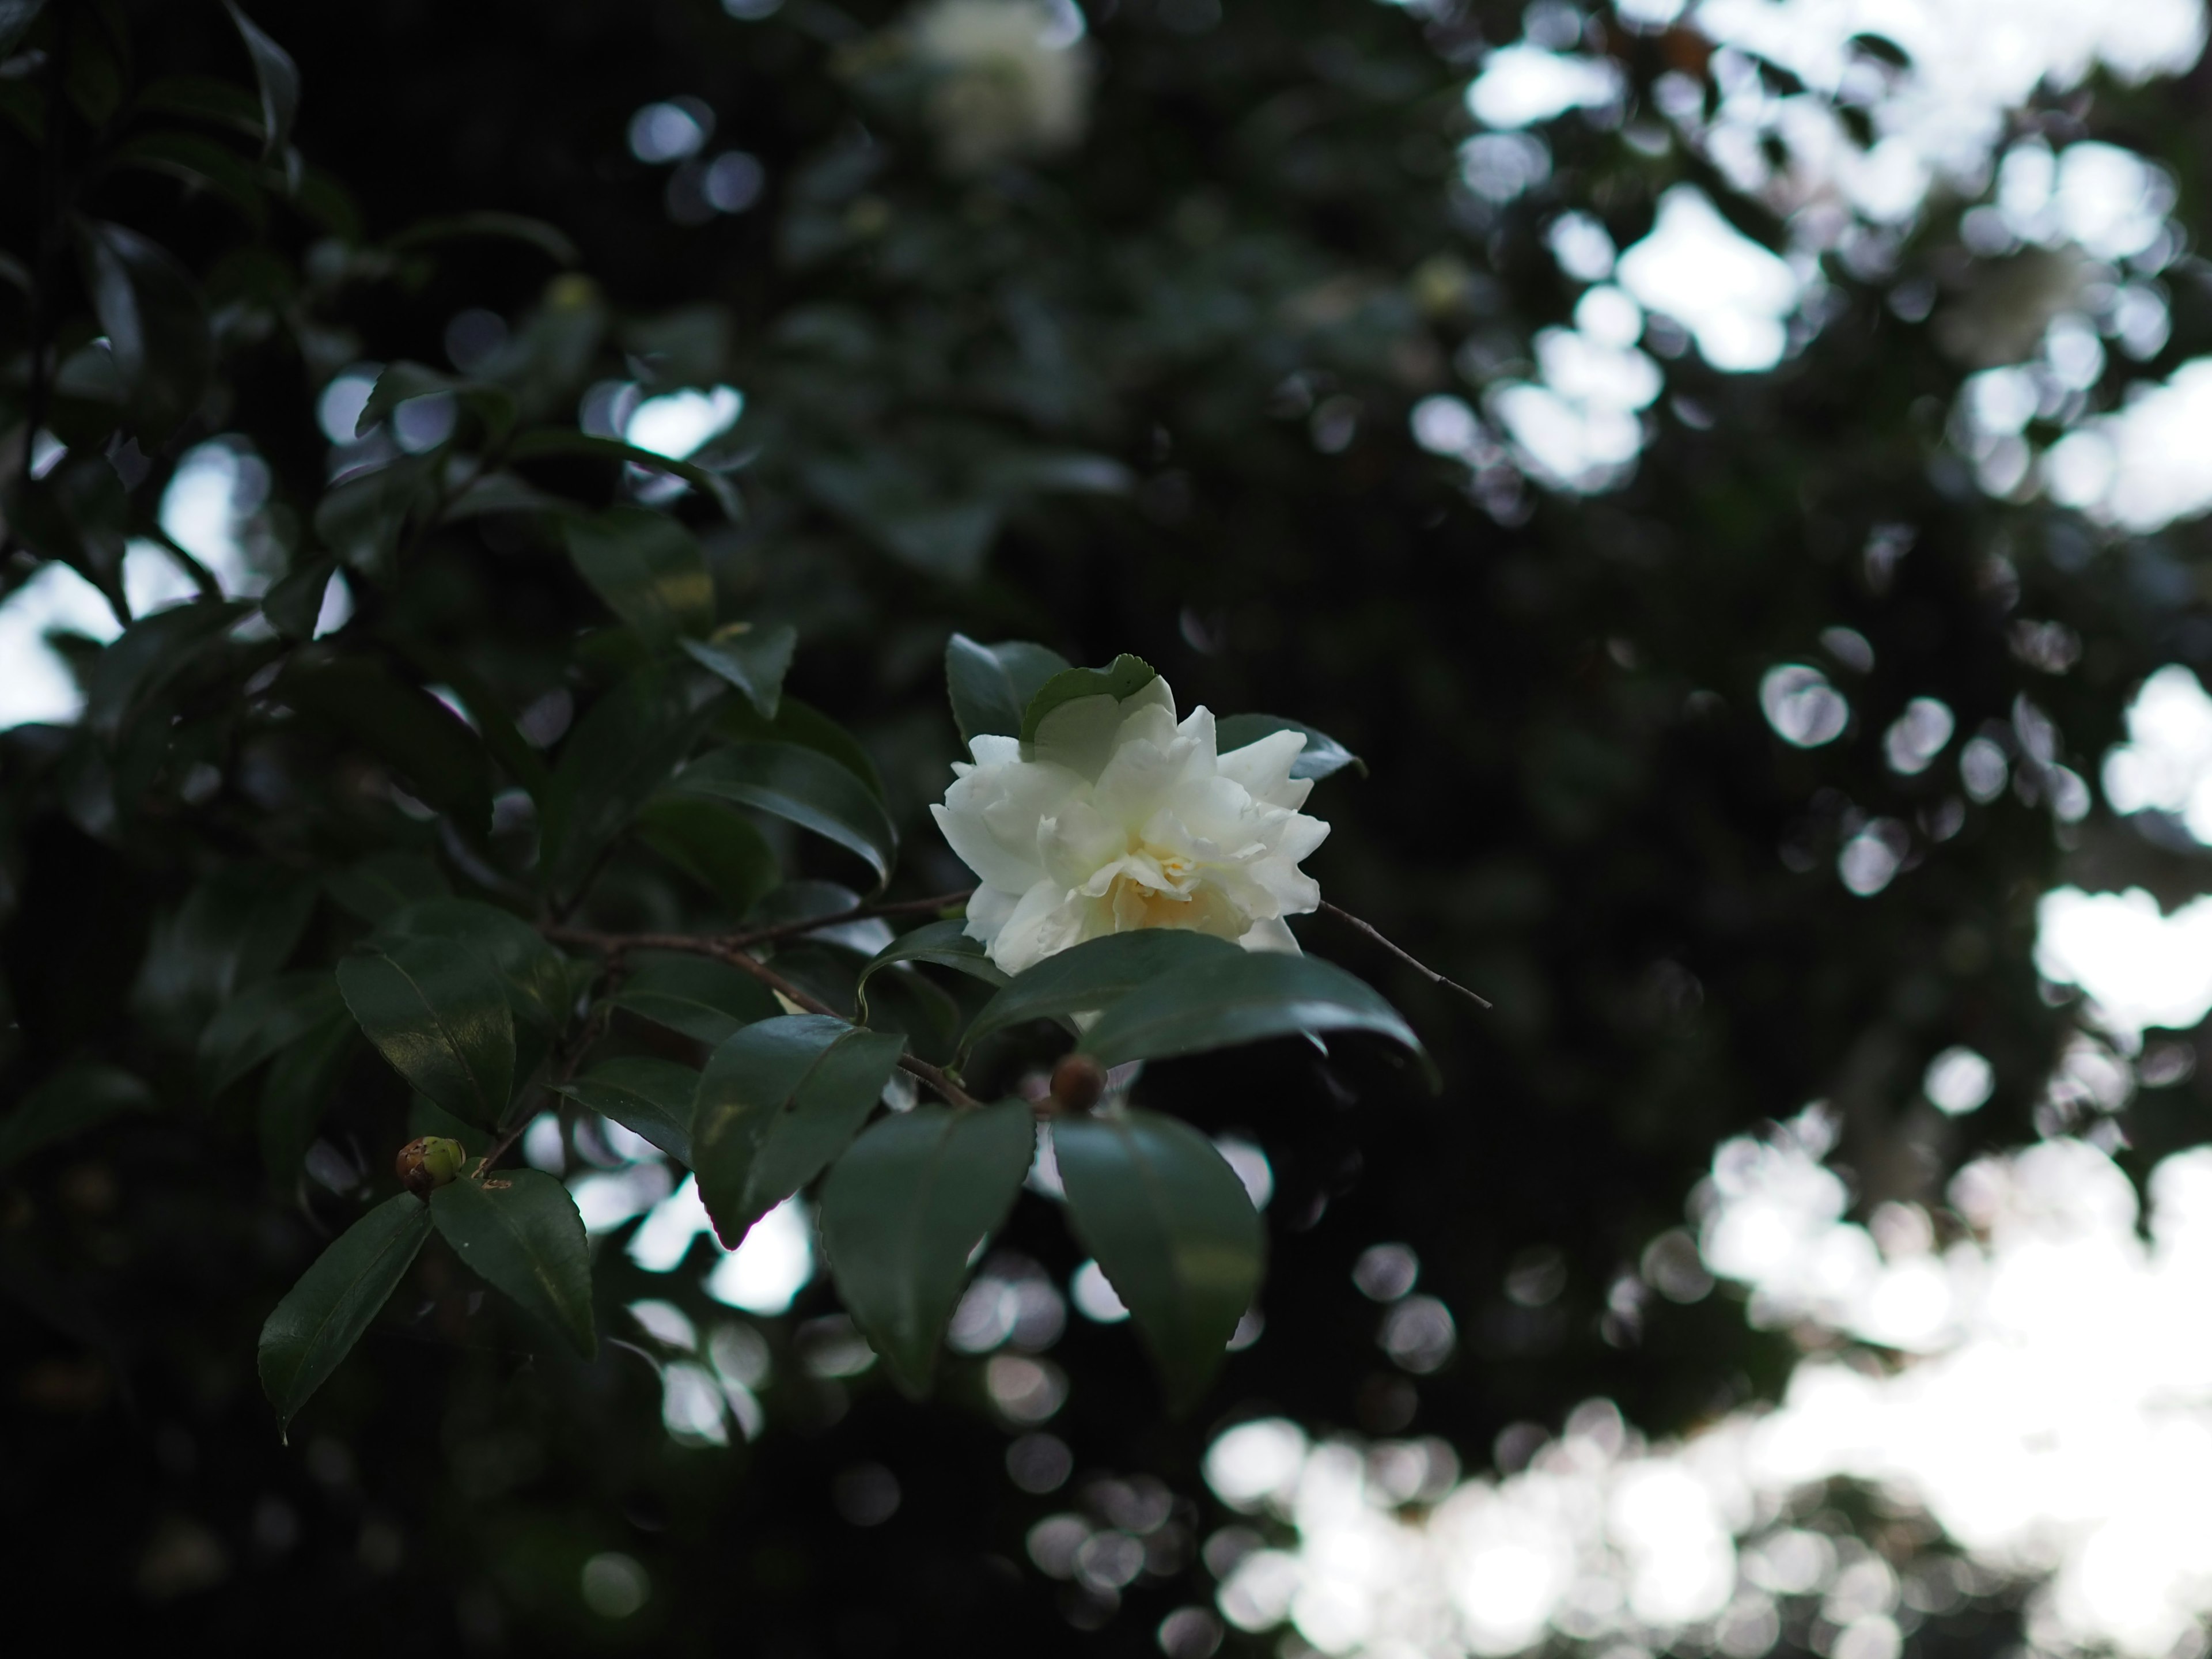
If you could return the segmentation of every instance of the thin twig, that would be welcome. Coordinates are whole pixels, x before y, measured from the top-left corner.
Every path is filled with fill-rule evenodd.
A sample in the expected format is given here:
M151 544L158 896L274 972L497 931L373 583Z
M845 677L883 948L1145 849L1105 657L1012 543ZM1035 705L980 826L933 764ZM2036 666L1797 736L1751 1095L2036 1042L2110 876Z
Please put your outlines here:
M686 934L611 934L551 924L541 929L555 943L574 944L613 954L633 950L672 950L705 956L738 969L805 1012L842 1018L846 1017L731 941ZM980 1104L943 1070L911 1054L902 1054L898 1067L927 1084L952 1105L965 1109Z
M571 1082L585 1055L605 1031L607 1021L603 1011L593 1014L572 1044L567 1046L556 1071L558 1086ZM474 1173L479 1179L490 1170L525 1132L536 1114L525 1114L496 1140L477 1163ZM613 953L602 975L619 970L619 952Z
M1488 1000L1432 969L1388 939L1368 922L1333 903L1322 901L1319 908L1354 927L1434 982L1460 994L1486 1010L1493 1006Z

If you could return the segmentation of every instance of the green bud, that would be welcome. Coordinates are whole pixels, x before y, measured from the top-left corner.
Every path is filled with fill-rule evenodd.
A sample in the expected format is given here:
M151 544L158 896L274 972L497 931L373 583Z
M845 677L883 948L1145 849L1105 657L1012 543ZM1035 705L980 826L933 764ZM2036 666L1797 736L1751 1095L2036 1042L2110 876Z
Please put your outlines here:
M453 1182L463 1172L468 1158L465 1149L458 1140L434 1136L419 1138L401 1148L395 1163L398 1177L410 1191L426 1197L434 1189Z

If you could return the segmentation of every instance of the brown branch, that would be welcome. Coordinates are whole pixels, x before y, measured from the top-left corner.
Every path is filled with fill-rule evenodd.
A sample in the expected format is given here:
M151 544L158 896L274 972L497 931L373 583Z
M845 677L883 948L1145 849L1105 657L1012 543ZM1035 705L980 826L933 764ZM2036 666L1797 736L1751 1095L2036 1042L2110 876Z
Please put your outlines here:
M1431 969L1390 940L1366 921L1332 903L1322 901L1319 908L1352 927L1437 984L1445 987L1468 998L1482 1008L1488 1009L1493 1006L1488 1000Z
M686 934L610 934L553 924L541 929L555 943L573 944L616 955L634 950L672 950L708 957L743 971L802 1010L842 1019L844 1016L732 941ZM900 1056L899 1067L925 1082L956 1108L969 1108L981 1104L940 1068L908 1054Z

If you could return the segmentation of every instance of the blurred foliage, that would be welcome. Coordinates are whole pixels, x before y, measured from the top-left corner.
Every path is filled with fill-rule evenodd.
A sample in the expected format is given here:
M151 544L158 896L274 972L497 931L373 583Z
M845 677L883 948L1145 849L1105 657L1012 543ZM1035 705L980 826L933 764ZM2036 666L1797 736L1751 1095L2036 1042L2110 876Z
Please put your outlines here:
M125 544L163 544L162 493L198 444L258 459L269 488L238 529L266 594L205 599L69 647L88 696L82 722L0 735L7 1118L0 1121L0 1371L9 1394L0 1500L23 1577L104 1626L259 1645L759 1652L1150 1650L1162 1615L1210 1595L1197 1455L1222 1422L1261 1409L1376 1435L1439 1434L1478 1465L1500 1429L1603 1393L1656 1432L1772 1391L1792 1352L1727 1300L1656 1301L1637 1272L1727 1133L1831 1099L1861 1199L1936 1198L1959 1160L2028 1134L2069 1023L2029 964L2035 898L2057 878L2192 893L2203 863L2107 815L2059 823L2039 781L2060 763L2093 777L2133 685L2160 663L2212 659L2196 527L2131 539L1978 490L1943 434L1963 369L1873 281L1830 262L1824 321L1773 374L1730 376L1675 357L1633 482L1585 500L1424 452L1407 428L1415 402L1516 360L1574 303L1545 231L1570 206L1634 243L1669 184L1696 179L1762 240L1782 229L1680 146L1632 143L1636 122L1554 124L1548 179L1502 205L1455 183L1468 74L1521 27L1511 7L1135 0L1091 6L1090 131L1079 146L949 172L933 81L884 6L678 1L257 9L58 0L0 7L5 583L65 559L123 609ZM1433 1100L1370 1050L1277 1044L1155 1067L1148 1103L1263 1147L1273 1170L1265 1326L1188 1420L1166 1421L1129 1328L1073 1319L1047 1358L948 1355L927 1404L849 1364L826 1279L786 1317L739 1322L679 1274L638 1270L611 1235L597 1251L601 1357L587 1365L535 1346L443 1245L282 1443L254 1376L254 1333L410 1135L484 1136L408 1093L329 1007L302 1001L308 1038L256 1081L208 1056L222 1012L337 953L410 900L513 895L531 858L604 929L691 931L826 908L765 891L780 857L816 882L859 880L853 856L667 799L601 864L658 693L634 666L682 635L725 655L714 741L783 740L872 777L909 854L898 898L963 884L926 817L959 747L939 669L952 632L1157 664L1182 702L1310 720L1366 762L1321 784L1323 891L1496 1006L1480 1015L1326 915L1300 927L1405 1008L1448 1081ZM766 1430L720 1450L671 1438L658 1374L683 1356L619 1310L662 1298L750 1355ZM1152 1480L1173 1500L1119 1602L1039 1577L1022 1540L1054 1508L1123 1504ZM2117 136L2169 167L2201 224L2196 81L2088 93L2021 120ZM1460 1333L1450 1364L1417 1376L1389 1362L1349 1268L1377 1240L1408 1243ZM1884 768L1881 733L1918 696L2004 750L2022 787L1968 804L1950 760L1914 777ZM1842 741L1791 748L1760 715L1761 677L1781 662L1820 663L1850 702ZM743 415L680 464L622 445L635 399L729 386ZM1075 1472L1058 1493L1008 1482L1007 1363L1031 1365ZM2145 1093L2111 1143L2134 1168L2197 1138L2203 1083ZM1705 72L1699 39L1591 25L1642 107L1658 74ZM1016 1200L1000 1266L1066 1282L1082 1254L1036 1194ZM1953 1121L1917 1097L1927 1060L1958 1042L1995 1062L1992 1104ZM1873 817L1912 827L1905 872L1871 899L1838 883L1837 850ZM2201 263L2171 271L2172 339L2099 393L2201 352L2212 329ZM612 1553L641 1564L650 1593L621 1620L580 1601L587 1562ZM1956 262L1959 203L1936 200L1898 270ZM678 99L696 150L644 161L632 121ZM2021 618L2062 623L2080 647L2060 672L2015 646ZM618 1048L695 1063L701 1050L617 1011ZM677 540L665 560L618 527L643 503ZM351 620L311 643L333 570L353 597ZM1965 1614L1942 1638L1979 1651L2009 1638ZM68 447L50 471L24 465L32 425ZM1821 654L1840 626L1872 660Z

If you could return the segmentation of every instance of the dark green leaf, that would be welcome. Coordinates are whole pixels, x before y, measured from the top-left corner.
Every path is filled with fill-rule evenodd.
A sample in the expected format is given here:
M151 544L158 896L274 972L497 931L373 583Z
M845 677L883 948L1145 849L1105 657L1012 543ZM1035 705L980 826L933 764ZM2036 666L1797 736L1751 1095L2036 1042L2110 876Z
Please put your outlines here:
M1025 1103L1012 1101L961 1112L932 1104L882 1119L854 1143L832 1168L821 1193L821 1224L825 1250L841 1297L901 1388L913 1396L927 1391L942 1333L961 1292L975 1247L1003 1224L1029 1169L1034 1151L1034 1122Z
M317 506L313 518L316 534L341 562L352 568L379 577L388 574L397 557L402 534L410 514L428 508L432 495L431 458L403 456L368 472L350 477L333 486Z
M903 1037L861 1029L827 1016L799 1015L774 1018L744 1029L717 1047L699 1081L691 1133L701 1196L726 1247L734 1249L758 1218L805 1185L842 1151L874 1108L904 1048Z
M734 325L727 307L709 303L685 306L656 317L630 320L621 330L621 341L633 372L648 392L683 386L710 388L720 380L727 362Z
M327 970L279 974L236 994L224 1003L204 1030L198 1043L199 1065L209 1093L220 1093L258 1066L345 1012L334 982Z
M442 702L364 658L295 659L274 687L274 695L295 708L352 737L379 759L399 772L416 797L453 818L465 831L479 836L489 828L491 783L489 763L476 734Z
M1176 1413L1195 1405L1221 1364L1226 1346L1261 1281L1266 1233L1238 1177L1206 1137L1178 1120L1147 1112L1058 1117L1051 1127L1054 1153L1073 1230L1095 1258L1152 1348Z
M781 868L774 852L754 823L737 810L720 802L698 797L665 793L647 802L636 817L636 832L648 847L714 893L734 915L742 916L781 880Z
M297 68L287 52L247 18L233 0L225 0L225 5L252 60L262 104L265 156L273 157L282 153L288 143L299 106L301 86Z
M75 227L85 283L131 405L135 429L148 442L163 441L200 405L213 365L213 344L205 306L191 277L173 256L136 231L103 222L78 219Z
M676 459L611 438L563 428L544 428L523 434L508 447L508 455L515 460L573 456L623 462L673 476L711 495L726 516L735 520L742 516L742 502L726 477L691 462Z
M572 241L562 232L546 222L513 213L482 210L423 220L390 239L386 246L398 251L459 240L491 239L520 241L536 247L562 265L574 265L581 258Z
M1239 951L1235 958L1188 965L1132 991L1109 1008L1085 1036L1080 1046L1105 1066L1212 1050L1282 1036L1361 1030L1387 1037L1404 1047L1427 1068L1433 1085L1436 1073L1419 1041L1399 1013L1374 989L1342 969L1315 958L1281 953Z
M355 436L361 437L393 414L400 404L428 397L451 397L478 419L493 441L512 430L516 413L514 397L501 387L472 380L457 380L416 363L402 362L387 366L380 374L356 420Z
M334 561L325 556L308 555L265 592L261 600L262 613L281 635L294 641L305 642L313 637L335 568Z
M694 706L680 678L648 667L620 684L588 712L562 746L544 808L540 865L552 890L565 894L591 869L609 842L627 827L638 807L662 787L714 712L712 704Z
M1001 988L1009 983L1008 977L988 959L981 943L967 936L963 920L954 919L936 921L906 933L875 955L860 972L857 993L862 1020L868 1019L867 982L875 974L900 963L926 963L951 969Z
M859 855L876 872L878 890L888 881L896 854L896 833L881 803L860 779L816 750L783 742L755 742L714 751L692 763L674 781L679 791L727 800L772 814L821 836Z
M446 940L419 938L384 951L371 951L347 957L337 969L339 988L356 1020L388 1062L423 1094L457 1115L489 1128L499 1126L513 1090L516 1038L505 977L473 951Z
M687 1168L692 1164L691 1127L700 1073L690 1067L667 1060L642 1057L625 1057L605 1061L587 1074L554 1090L644 1138Z
M1221 718L1216 724L1217 751L1224 755L1282 731L1297 732L1305 738L1305 747L1289 769L1292 779L1323 779L1350 766L1364 777L1369 774L1366 763L1334 739L1303 723L1279 716L1248 714Z
M974 580L1000 527L1003 509L995 499L963 499L949 493L921 467L885 446L858 459L820 456L803 467L802 477L809 493L893 556L933 576L962 582Z
M250 228L258 233L266 227L266 208L258 176L253 167L221 143L198 133L163 131L137 135L115 148L110 155L110 164L157 173L185 183L190 191L204 191L214 193L239 212Z
M714 623L714 587L697 540L673 517L641 507L623 506L593 518L572 520L565 526L566 543L574 564L602 600L648 643L660 646L684 635L704 635Z
M1065 658L1041 645L1018 640L987 647L956 632L946 647L945 664L947 686L953 713L963 741L971 744L977 735L1020 736L1026 708L1046 684L1071 668Z
M1042 721L1063 704L1088 696L1106 696L1120 700L1133 696L1158 678L1156 671L1141 659L1124 653L1105 669L1073 668L1055 674L1032 695L1024 709L1018 736L1024 743L1035 743Z
M732 702L718 714L714 723L716 734L732 742L769 740L787 742L818 750L859 777L879 801L885 798L883 785L874 762L862 744L835 720L787 692L781 696L774 719L764 719L750 702Z
M12 55L45 9L47 0L0 0L0 56Z
M85 719L94 732L112 741L160 691L209 650L218 647L221 635L250 608L241 604L198 602L174 606L135 623L100 653L89 677Z
M407 938L441 939L466 948L496 969L503 980L517 1036L516 1077L526 1078L533 1071L571 1011L574 1001L570 962L548 943L537 929L506 910L475 901L441 897L414 903L386 919L372 942L387 947Z
M438 1230L469 1267L536 1318L559 1333L585 1358L596 1354L597 1339L592 1309L592 1284L587 1233L574 1200L558 1180L537 1170L516 1168L458 1180L433 1192L428 1208Z
M696 660L742 692L763 719L772 721L777 719L783 681L788 671L796 643L796 630L787 623L756 629L739 624L719 632L709 641L684 640L683 648Z
M349 913L371 924L380 923L398 909L416 901L448 896L451 889L443 874L431 860L414 853L390 852L374 855L326 877L326 887L333 900Z
M264 110L256 98L231 82L198 76L165 76L146 85L135 100L135 108L143 113L188 117L220 125L256 139L263 138L266 131Z
M277 1056L264 1079L258 1106L258 1129L264 1167L271 1188L288 1193L295 1181L305 1154L358 1040L355 1023L341 1006L334 1014Z
M343 1359L401 1280L429 1234L432 1224L428 1206L411 1194L402 1193L368 1212L330 1246L278 1304L264 1326L258 1343L258 1372L266 1395L285 1426Z
M746 1025L775 1017L781 1012L772 994L760 981L726 964L688 953L639 953L632 958L631 969L608 1002L711 1045L719 1044Z
M118 617L126 614L122 573L130 526L130 503L119 479L105 459L94 454L71 454L44 478L23 484L11 507L22 538L39 554L65 562L85 575L109 600ZM105 428L98 442L112 428L113 410L103 410L94 425Z
M155 1102L146 1085L132 1074L105 1064L82 1062L64 1066L33 1091L0 1118L0 1170L4 1170L46 1144L87 1131L123 1112L150 1110Z
M1048 1018L1065 1021L1075 1014L1109 1009L1138 988L1183 967L1202 974L1245 953L1230 941L1185 930L1151 929L1109 935L1080 944L1048 957L1014 977L976 1016L961 1047L963 1056L988 1036L1027 1021Z

